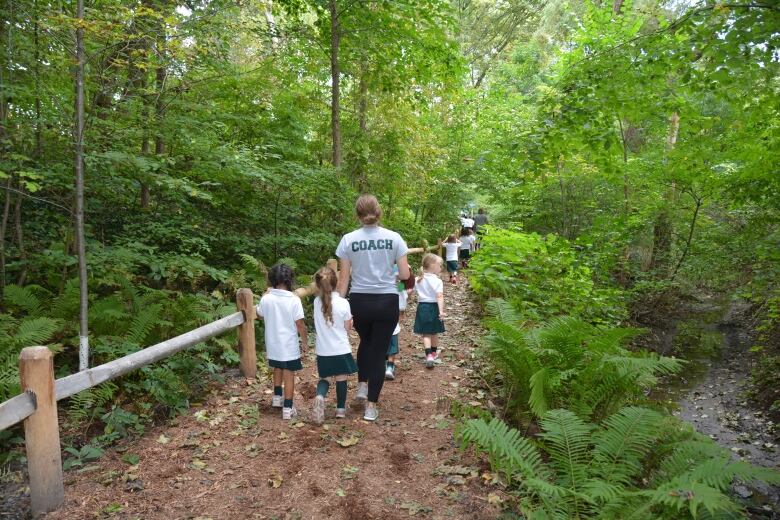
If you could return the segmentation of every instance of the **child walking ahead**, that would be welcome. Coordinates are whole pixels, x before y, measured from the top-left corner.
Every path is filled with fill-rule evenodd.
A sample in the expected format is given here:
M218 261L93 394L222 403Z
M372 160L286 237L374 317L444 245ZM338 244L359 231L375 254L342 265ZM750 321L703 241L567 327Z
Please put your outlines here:
M457 275L459 255L459 251L462 244L455 234L451 234L447 239L445 243L443 244L446 250L446 258L447 270L449 274L451 284L457 284Z
M299 335L304 352L307 348L307 333L304 321L304 313L301 301L292 291L294 283L294 273L291 267L284 264L277 264L268 271L269 290L264 294L256 308L258 316L265 321L265 341L268 363L273 369L274 394L272 398L272 407L282 408L282 419L289 420L298 415L293 403L295 372L302 369Z
M345 418L347 391L347 376L356 372L357 368L352 352L347 333L352 327L352 316L349 303L336 292L337 280L336 272L331 267L323 267L315 275L316 297L313 304L316 333L316 348L318 373L320 378L313 408L313 420L320 425L325 419L325 401L330 384L327 378L334 377L336 389L336 418Z
M444 308L443 281L438 277L442 269L442 257L429 253L424 256L422 262L423 275L417 279L416 289L418 293L418 303L413 332L422 335L423 345L425 349L427 368L433 368L438 358L438 334L445 332L443 320L445 316Z

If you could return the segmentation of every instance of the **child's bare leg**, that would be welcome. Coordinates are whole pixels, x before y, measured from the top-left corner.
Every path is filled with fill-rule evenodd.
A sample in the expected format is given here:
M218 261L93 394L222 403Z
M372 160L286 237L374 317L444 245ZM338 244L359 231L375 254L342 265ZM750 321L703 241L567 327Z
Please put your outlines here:
M431 338L431 349L433 354L436 355L438 351L438 347L439 343L437 335L432 335Z
M276 407L282 406L283 394L282 383L283 385L283 379L282 374L283 370L279 368L273 368L273 399L272 404Z
M275 388L277 387L281 387L283 382L283 378L282 376L283 370L279 368L274 368L273 371L273 384Z
M422 337L423 344L426 354L430 353L432 344L431 335L424 334Z

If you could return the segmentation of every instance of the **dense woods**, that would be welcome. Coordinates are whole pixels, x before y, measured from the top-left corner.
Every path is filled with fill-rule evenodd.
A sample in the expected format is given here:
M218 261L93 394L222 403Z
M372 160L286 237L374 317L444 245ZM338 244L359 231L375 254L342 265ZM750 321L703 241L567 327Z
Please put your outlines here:
M19 393L17 361L21 347L44 344L54 351L58 376L79 369L79 336L89 332L90 366L117 358L232 312L238 287L264 290L266 267L283 260L296 268L301 284L334 253L338 238L354 226L353 203L358 193L375 193L384 207L384 225L400 232L411 246L434 242L455 227L459 211L487 207L492 225L467 275L485 308L484 371L502 411L465 410L458 438L486 454L517 500L507 507L528 518L627 518L626 511L642 511L638 518L700 518L746 511L728 496L732 478L778 481L777 473L737 462L711 441L688 430L649 395L685 368L686 349L664 349L655 331L671 327L707 302L738 310L736 320L751 340L742 354L752 376L744 397L776 421L780 419L780 9L774 1L547 0L449 1L258 0L193 2L101 0L53 3L42 0L1 0L0 19L0 402ZM205 387L238 362L234 337L224 336L62 402L60 419L69 453L65 469L95 458L118 440L140 435L148 425L182 414ZM19 430L0 431L0 466L19 464L23 442ZM572 431L578 444L569 452L561 439ZM539 443L520 433L540 431ZM594 346L586 357L577 348L583 344Z

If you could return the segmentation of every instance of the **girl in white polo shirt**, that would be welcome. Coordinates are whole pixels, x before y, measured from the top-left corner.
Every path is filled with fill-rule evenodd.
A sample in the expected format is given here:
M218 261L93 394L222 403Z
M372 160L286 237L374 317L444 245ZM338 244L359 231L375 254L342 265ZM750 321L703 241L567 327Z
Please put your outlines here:
M353 356L347 332L352 328L352 317L349 302L336 292L337 276L334 270L329 267L323 267L315 275L316 297L313 304L316 339L317 369L320 379L317 385L317 392L313 408L313 420L320 425L325 419L325 401L330 384L327 378L334 377L336 382L336 418L345 418L347 393L347 377L358 370Z
M294 283L294 273L291 267L284 264L277 264L268 271L269 289L262 297L256 309L258 316L265 321L265 344L268 363L273 369L274 394L272 400L272 407L282 408L282 416L284 420L289 420L297 416L297 412L293 405L295 371L302 370L299 334L304 353L307 347L307 333L304 321L304 313L301 301L292 291Z
M442 258L436 255L429 253L423 257L422 264L423 274L417 281L415 288L418 294L418 303L413 332L422 335L423 344L425 349L427 368L432 368L438 357L438 334L445 332L443 320L445 316L444 307L443 283L439 276L442 269Z

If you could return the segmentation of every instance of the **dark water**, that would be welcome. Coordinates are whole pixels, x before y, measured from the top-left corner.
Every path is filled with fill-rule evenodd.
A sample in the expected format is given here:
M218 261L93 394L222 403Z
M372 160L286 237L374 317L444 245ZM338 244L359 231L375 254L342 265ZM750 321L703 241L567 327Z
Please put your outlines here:
M751 367L750 338L737 319L740 309L738 304L725 304L714 302L699 305L687 317L676 322L670 327L657 333L661 341L660 353L686 358L689 363L680 375L666 382L663 389L653 396L668 404L675 415L692 424L698 432L708 436L725 448L730 450L735 459L770 468L780 470L779 425L775 424L760 410L752 406L745 395L750 383L749 378ZM748 485L737 483L733 488L734 494L745 502L751 517L780 519L780 486Z

